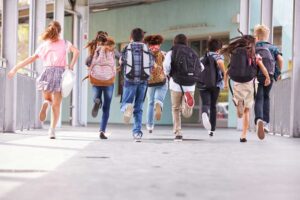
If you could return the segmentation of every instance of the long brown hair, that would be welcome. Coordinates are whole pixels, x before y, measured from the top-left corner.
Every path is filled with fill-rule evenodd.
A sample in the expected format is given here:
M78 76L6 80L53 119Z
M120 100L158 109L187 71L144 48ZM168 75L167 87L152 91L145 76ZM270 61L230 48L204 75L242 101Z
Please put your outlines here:
M85 48L88 48L89 54L90 55L94 55L95 51L97 47L97 44L99 41L102 46L107 40L108 35L107 32L102 31L98 31L96 37L85 46Z
M50 22L50 23L47 28L41 36L42 41L43 40L47 40L56 41L59 39L59 35L61 31L61 26L59 22L57 21L54 21Z
M227 56L231 54L238 48L245 48L247 51L250 58L254 58L255 56L255 38L251 35L244 35L236 37L232 39L231 38L229 45L226 46L221 49L220 53L223 54L227 55Z

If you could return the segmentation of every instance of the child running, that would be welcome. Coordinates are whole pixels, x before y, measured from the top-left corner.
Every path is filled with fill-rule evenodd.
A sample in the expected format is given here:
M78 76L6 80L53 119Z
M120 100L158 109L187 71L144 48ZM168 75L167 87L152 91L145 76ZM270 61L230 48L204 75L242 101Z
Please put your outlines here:
M150 134L153 132L154 126L154 111L155 113L155 119L159 121L161 118L163 107L163 103L168 89L168 85L166 76L163 69L163 64L165 53L160 50L160 47L163 42L163 37L160 35L150 35L145 37L144 41L149 47L155 58L155 63L153 68L151 72L150 79L148 82L148 99L147 116L147 120L146 127Z
M208 42L208 51L205 56L201 58L201 63L203 64L204 68L201 75L202 80L199 84L199 89L202 102L202 120L204 127L209 131L209 136L213 136L216 128L216 108L218 97L219 97L220 89L223 89L224 85L222 74L223 73L225 78L226 73L224 63L224 57L218 53L222 47L222 42L216 39L210 39ZM226 79L225 82L226 84Z
M270 93L273 84L273 80L277 80L280 74L283 67L283 59L282 54L277 47L267 42L269 38L269 34L270 32L269 28L263 25L257 25L254 30L254 35L257 41L256 44L256 49L257 53L261 55L263 59L263 62L267 69L272 82L267 86L264 85L265 77L259 69L257 80L258 80L258 87L256 96L255 101L255 118L256 130L260 132L269 132L270 110Z
M55 139L55 130L60 114L60 108L62 100L61 89L62 75L66 68L73 70L73 68L78 58L79 54L79 50L75 47L68 41L64 40L60 38L61 27L58 21L52 21L44 32L41 37L44 42L39 46L35 53L31 56L22 61L11 69L11 70L8 74L8 78L13 78L17 71L22 68L32 63L39 58L43 60L43 65L45 69L42 73L37 80L37 88L43 92L44 101L41 108L39 116L40 121L44 121L46 118L48 106L52 106L52 111L51 122L49 130L49 139ZM66 55L69 50L73 53L73 57L71 62L69 66L67 66L66 59Z
M121 66L124 77L124 81L123 92L121 100L121 110L124 114L124 122L129 123L133 113L134 120L132 132L133 136L135 142L141 142L143 134L142 130L142 125L143 105L145 97L147 90L148 81L150 77L150 73L154 65L154 57L147 46L143 41L145 32L141 28L136 28L132 30L130 38L130 43L123 49L120 61Z
M100 32L97 38L97 46L96 50L92 52L93 57L91 63L89 67L89 77L90 81L93 86L94 98L94 105L92 111L92 116L95 117L98 115L98 110L102 107L103 114L100 122L100 126L99 135L100 139L107 139L106 128L109 117L110 107L111 102L114 88L114 83L116 72L115 59L115 55L114 51L115 47L115 43L113 39L108 37ZM103 100L101 99L103 95ZM103 101L103 106L101 105Z
M237 107L237 113L239 118L243 117L243 128L242 133L240 138L240 142L247 142L247 131L249 127L249 118L250 114L249 112L253 105L254 99L254 95L256 86L255 79L257 75L257 65L265 77L264 85L267 86L270 84L270 78L267 70L263 64L262 60L260 56L255 54L255 38L250 35L242 35L242 36L234 38L230 41L230 44L221 50L221 53L230 56L230 66L228 72L229 77L234 81L234 87L233 92L230 85L231 92L233 93L233 99L234 103ZM259 132L258 137L263 140L264 137L264 133Z
M200 63L199 59L197 55L192 49L187 46L188 42L187 37L183 34L178 34L174 39L172 48L166 55L163 65L165 74L170 77L171 102L172 104L173 130L175 137L174 141L179 142L183 140L181 129L181 113L185 118L191 117L193 111L194 103L194 95L196 79L198 75L198 70L201 71Z

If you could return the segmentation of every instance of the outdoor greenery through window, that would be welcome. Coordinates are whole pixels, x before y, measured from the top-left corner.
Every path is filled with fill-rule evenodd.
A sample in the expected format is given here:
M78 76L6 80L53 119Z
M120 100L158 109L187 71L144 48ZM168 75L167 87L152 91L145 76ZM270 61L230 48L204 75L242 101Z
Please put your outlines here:
M19 62L23 60L29 56L29 12L30 0L18 0L19 19L18 22L18 45L17 58L17 62ZM19 70L19 74L20 73L28 75L31 74L25 69L21 70ZM31 70L31 66L27 66L26 68Z

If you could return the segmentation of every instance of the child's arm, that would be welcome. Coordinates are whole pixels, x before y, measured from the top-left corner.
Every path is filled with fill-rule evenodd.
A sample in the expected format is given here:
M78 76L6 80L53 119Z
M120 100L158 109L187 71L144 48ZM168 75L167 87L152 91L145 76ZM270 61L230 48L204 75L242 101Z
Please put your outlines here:
M262 61L260 60L258 60L257 63L258 66L261 71L265 77L266 78L265 81L265 86L268 86L270 83L270 79L269 74Z
M221 59L217 61L218 67L222 72L224 76L223 78L224 82L224 88L226 89L228 86L228 81L227 72L225 68L224 61Z
M72 71L75 64L76 63L79 56L79 50L75 47L72 45L70 48L70 50L73 54L72 60L69 66L69 67Z
M22 61L15 66L9 71L8 76L9 79L12 79L15 74L16 74L18 70L28 65L29 64L33 63L38 57L38 55L35 55L31 56Z
M280 69L281 71L283 67L284 60L282 56L283 55L278 54L277 57L277 62Z

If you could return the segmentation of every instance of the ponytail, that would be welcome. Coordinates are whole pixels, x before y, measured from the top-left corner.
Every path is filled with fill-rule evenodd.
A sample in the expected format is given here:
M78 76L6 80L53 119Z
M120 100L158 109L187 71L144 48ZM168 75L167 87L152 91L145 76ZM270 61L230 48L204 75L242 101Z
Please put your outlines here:
M59 35L61 31L61 27L59 23L59 22L56 21L52 21L48 26L47 28L41 36L42 41L43 40L47 40L56 41L59 39Z

